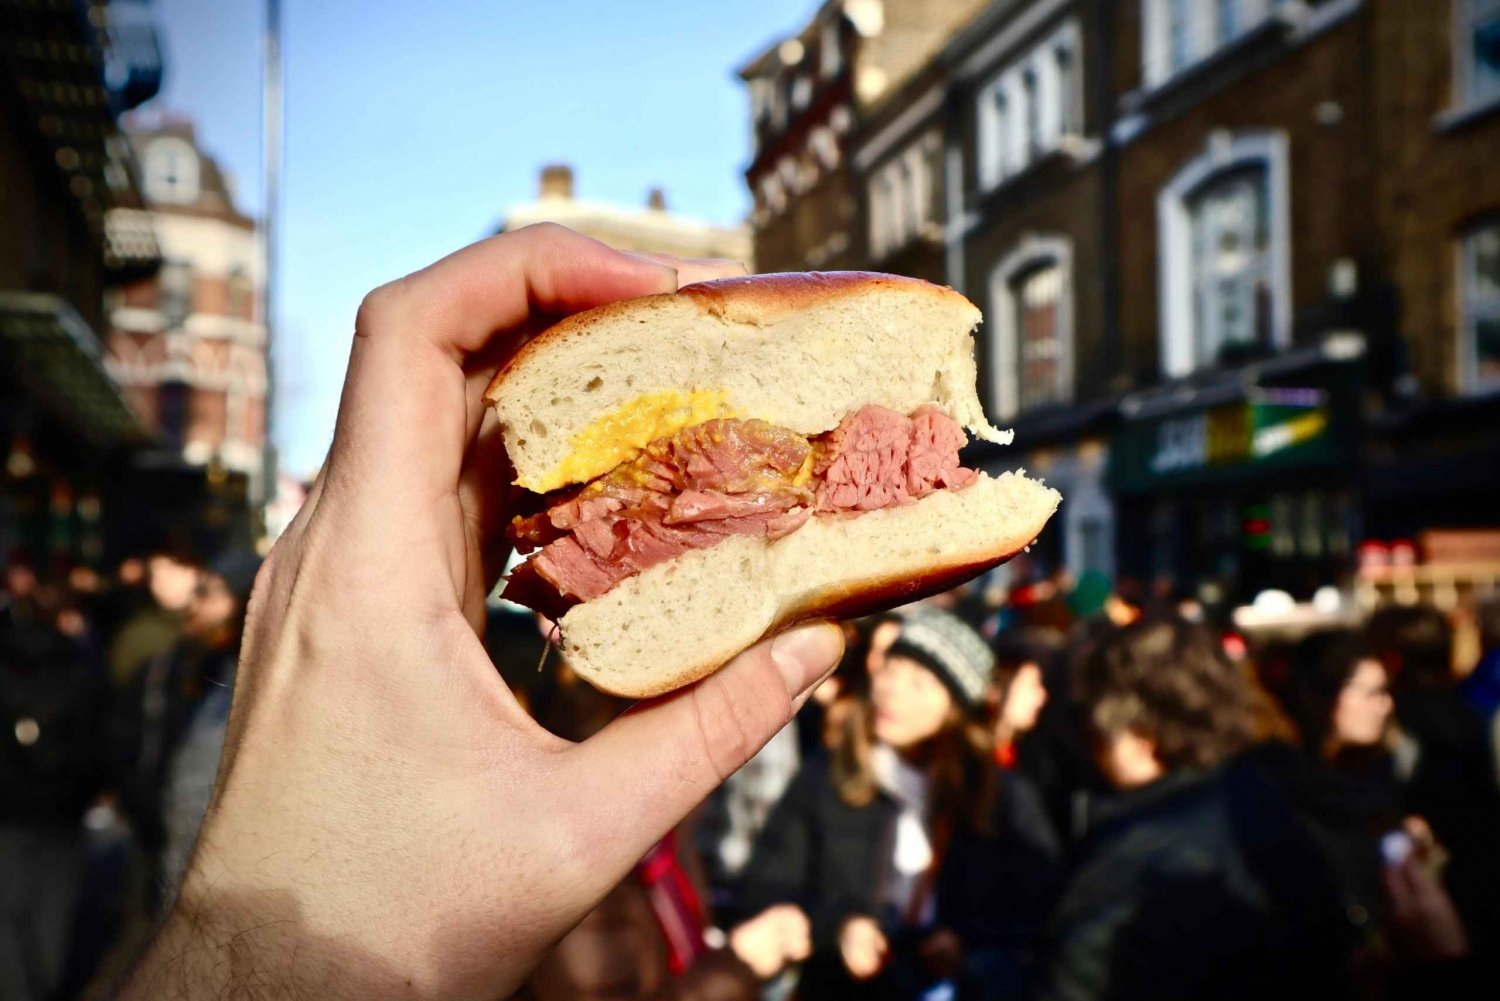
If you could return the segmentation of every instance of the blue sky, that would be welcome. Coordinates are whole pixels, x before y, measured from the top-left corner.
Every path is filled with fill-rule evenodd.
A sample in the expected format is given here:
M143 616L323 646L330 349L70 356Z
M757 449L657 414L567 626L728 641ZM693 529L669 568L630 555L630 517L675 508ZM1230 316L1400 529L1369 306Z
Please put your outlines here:
M554 159L574 163L580 197L639 205L651 185L663 185L673 211L722 222L738 221L749 207L740 172L748 156L748 106L732 69L774 37L797 26L817 8L817 0L718 0L714 3L616 2L609 0L435 0L419 5L388 0L284 0L287 135L283 196L275 430L286 469L303 476L318 466L329 441L355 310L365 291L489 233L507 207L533 198L538 166ZM188 114L197 122L201 142L237 179L243 207L257 215L262 209L260 159L260 2L155 1L167 62L163 92L151 106Z

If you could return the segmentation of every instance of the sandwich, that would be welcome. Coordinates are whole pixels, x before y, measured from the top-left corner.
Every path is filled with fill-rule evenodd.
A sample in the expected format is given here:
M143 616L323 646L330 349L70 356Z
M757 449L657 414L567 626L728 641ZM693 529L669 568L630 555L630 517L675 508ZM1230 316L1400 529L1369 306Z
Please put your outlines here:
M1010 558L1034 540L1061 500L1059 493L1017 471L994 476L963 467L959 454L970 436L1005 445L1011 436L989 425L977 397L973 334L981 314L962 294L915 279L857 271L739 277L686 286L677 292L621 301L568 317L525 344L486 389L524 500L507 531L518 552L529 556L508 575L502 596L554 618L568 665L601 690L634 699L662 694L703 677L757 640L809 618L859 616L950 588Z

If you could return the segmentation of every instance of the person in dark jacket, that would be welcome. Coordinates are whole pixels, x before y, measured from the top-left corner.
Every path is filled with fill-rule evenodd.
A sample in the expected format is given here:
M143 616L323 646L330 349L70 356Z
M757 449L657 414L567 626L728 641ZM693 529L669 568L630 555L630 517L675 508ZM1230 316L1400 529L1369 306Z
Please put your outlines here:
M105 749L99 737L108 709L108 682L102 665L79 640L56 627L55 610L39 599L35 577L27 567L14 565L8 569L6 590L0 593L0 745L0 998L38 999L51 996L62 976L84 859L82 815L104 785Z
M1254 698L1248 680L1222 653L1214 637L1201 627L1175 619L1145 619L1104 637L1074 665L1075 696L1092 732L1097 765L1118 793L1098 810L1079 852L1079 860L1048 926L1037 997L1066 1000L1338 997L1344 962L1337 895L1328 869L1278 789L1253 762L1238 755L1252 738Z
M959 997L1015 997L1021 989L1029 949L1059 883L1058 845L1036 798L1024 783L994 767L983 731L975 726L994 661L983 639L954 616L926 610L905 620L885 656L872 666L870 704L827 763L813 759L802 768L758 840L742 886L747 912L792 903L803 909L810 921L812 954L801 971L800 995L809 998L911 998L956 991Z
M1403 770L1403 811L1425 818L1439 842L1452 854L1444 881L1469 931L1475 957L1500 957L1500 793L1497 789L1494 761L1485 724L1459 691L1453 668L1453 631L1442 613L1430 606L1384 608L1373 616L1367 628L1368 641L1391 675L1397 722L1411 740L1415 758Z

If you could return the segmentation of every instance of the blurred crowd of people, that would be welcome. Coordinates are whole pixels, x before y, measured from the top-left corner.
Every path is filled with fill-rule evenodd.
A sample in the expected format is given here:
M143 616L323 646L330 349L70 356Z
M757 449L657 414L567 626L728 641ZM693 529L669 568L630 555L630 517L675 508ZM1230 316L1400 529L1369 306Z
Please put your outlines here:
M1356 628L1320 629L1294 638L1244 637L1204 621L1203 609L1163 588L1155 600L1091 574L1076 583L1042 581L1001 594L978 585L847 625L848 655L792 723L720 789L551 954L523 991L528 998L861 999L1394 998L1492 996L1500 943L1500 720L1500 595L1477 603L1484 651L1477 664L1456 664L1451 621L1431 606L1386 607ZM510 631L490 644L501 666L519 642L513 681L539 722L568 739L585 739L625 706L572 679L565 664L537 673L545 631L511 618Z
M663 842L547 958L522 990L523 998L861 999L1356 998L1461 997L1495 993L1500 952L1500 595L1476 603L1482 652L1475 664L1456 664L1451 621L1430 606L1387 607L1361 625L1285 639L1244 638L1209 624L1191 603L1147 600L1096 575L1001 589L977 585L846 625L847 656L793 721ZM122 972L170 901L210 797L227 720L247 598L259 559L236 550L205 559L164 551L125 561L109 579L83 569L50 581L23 564L8 566L0 599L0 705L7 725L0 774L0 1000L80 997ZM542 725L565 739L586 740L627 706L577 680L547 641L551 624L497 609L485 642L519 699Z
M212 790L224 735L248 596L260 561L251 551L229 550L204 559L185 552L163 550L124 560L110 577L77 567L61 579L47 579L24 562L7 565L0 594L0 721L0 847L0 1001L40 1001L81 996L95 980L102 984L121 974L155 928L187 861Z

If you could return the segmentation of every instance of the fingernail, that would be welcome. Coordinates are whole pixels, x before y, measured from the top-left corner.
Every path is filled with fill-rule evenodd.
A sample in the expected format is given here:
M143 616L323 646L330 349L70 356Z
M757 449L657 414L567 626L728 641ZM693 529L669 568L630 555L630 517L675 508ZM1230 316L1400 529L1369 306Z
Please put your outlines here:
M832 623L821 622L802 626L776 636L771 647L771 658L783 676L790 696L797 700L811 689L836 667L843 652L844 640L842 631Z
M664 259L665 255L657 256L649 254L626 251L619 251L620 255L651 265L655 268L667 273L672 277L671 285L675 290L677 283L678 268Z

